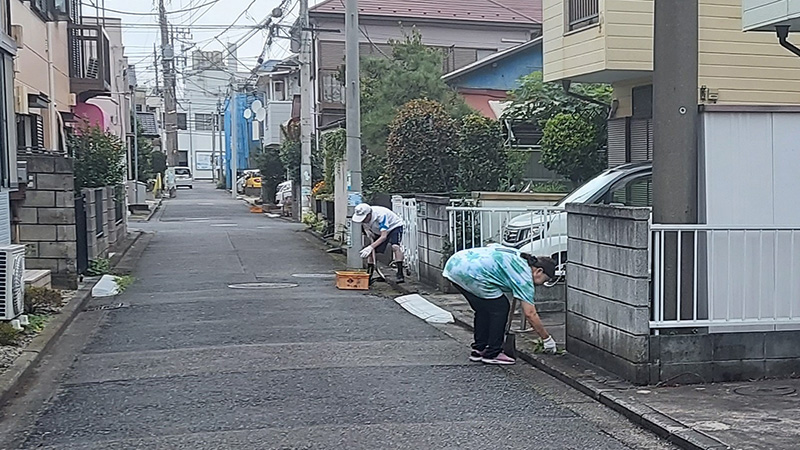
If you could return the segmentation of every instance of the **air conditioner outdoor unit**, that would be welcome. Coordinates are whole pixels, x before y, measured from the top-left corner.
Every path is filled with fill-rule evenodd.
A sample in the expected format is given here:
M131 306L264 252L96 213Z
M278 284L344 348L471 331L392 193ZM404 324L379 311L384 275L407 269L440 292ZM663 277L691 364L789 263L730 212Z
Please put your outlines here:
M0 320L12 320L24 313L24 291L25 253L26 249L24 245L12 245L8 246L0 247Z
M16 85L15 88L14 98L15 102L15 113L20 114L29 114L28 90L26 86L22 85Z

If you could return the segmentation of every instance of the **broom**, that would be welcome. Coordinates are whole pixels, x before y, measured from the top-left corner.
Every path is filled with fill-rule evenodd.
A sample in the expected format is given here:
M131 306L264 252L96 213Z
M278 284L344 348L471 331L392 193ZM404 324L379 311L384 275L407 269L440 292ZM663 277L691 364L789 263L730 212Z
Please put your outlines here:
M511 307L509 313L505 331L505 337L503 345L503 353L511 358L516 359L516 337L514 333L510 331L514 312L516 308L516 298L512 297L511 303Z

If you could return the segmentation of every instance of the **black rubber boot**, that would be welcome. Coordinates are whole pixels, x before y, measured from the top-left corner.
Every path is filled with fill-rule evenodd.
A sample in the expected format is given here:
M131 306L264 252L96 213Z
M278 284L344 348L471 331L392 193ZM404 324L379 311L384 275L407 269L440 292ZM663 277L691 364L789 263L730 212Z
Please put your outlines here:
M399 261L395 263L395 264L397 271L397 276L396 281L398 284L406 282L405 281L404 270L402 261Z

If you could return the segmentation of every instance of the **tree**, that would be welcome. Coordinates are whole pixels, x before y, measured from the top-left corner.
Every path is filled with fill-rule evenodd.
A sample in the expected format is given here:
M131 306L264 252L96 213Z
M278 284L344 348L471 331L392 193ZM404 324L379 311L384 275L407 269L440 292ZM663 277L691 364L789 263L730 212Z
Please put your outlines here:
M290 179L296 182L300 181L301 152L300 131L300 124L296 122L291 122L282 128L284 139L279 148L279 157L284 167L288 172ZM322 169L322 159L312 139L312 153L311 157L312 169L312 185L323 178Z
M558 173L568 178L575 183L579 184L593 176L606 167L606 159L604 153L598 149L597 132L595 125L585 118L579 115L562 113L554 116L546 122L541 143L542 149L542 163L545 167Z
M156 173L161 173L154 170L154 154L151 140L144 136L144 129L140 121L136 120L137 128L138 158L138 165L137 170L138 180L142 182L155 178ZM137 158L134 154L133 159L137 159Z
M450 116L441 103L424 99L411 101L401 107L390 127L390 132L387 142L387 165L386 174L387 188L394 192L411 193L434 192L447 192L453 188L458 168L457 151L457 129L455 120Z
M381 58L375 57L363 58L361 65L361 87L362 135L363 142L371 152L383 153L388 135L388 129L400 107L411 100L425 98L441 103L450 114L456 117L460 117L470 112L462 98L442 80L444 55L441 51L427 46L423 44L421 35L415 28L402 40L390 40L391 54Z
M567 93L561 83L544 83L541 72L536 72L521 79L521 86L511 93L512 102L503 115L503 120L537 123L542 129L542 165L576 182L589 178L607 166L604 151L607 145L607 131L606 122L612 99L612 88L605 84L572 84L569 88L571 95Z
M503 184L509 185L509 159L504 144L503 131L499 122L477 114L465 116L458 132L459 141L458 156L458 186L460 191L492 191L499 190Z
M340 163L345 160L346 146L346 129L339 129L326 134L323 139L322 150L324 161L324 172L325 190L328 192L333 192L337 169Z
M80 129L68 139L68 150L75 160L75 189L80 190L84 188L94 188L115 185L122 183L125 175L125 163L126 151L124 143L119 137L96 126L88 126Z
M271 202L275 197L278 185L285 179L286 171L280 156L280 149L275 147L264 147L257 152L253 158L253 165L261 171L262 184L264 188L266 198L262 199L266 202Z

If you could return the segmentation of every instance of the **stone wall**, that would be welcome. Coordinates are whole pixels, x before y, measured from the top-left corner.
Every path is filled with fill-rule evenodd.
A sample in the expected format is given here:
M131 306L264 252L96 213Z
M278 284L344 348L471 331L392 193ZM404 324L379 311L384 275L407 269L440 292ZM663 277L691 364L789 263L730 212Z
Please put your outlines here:
M451 283L442 276L445 254L445 244L448 240L449 224L449 216L446 209L449 205L450 197L444 197L425 195L417 195L418 216L419 271L421 281L434 285L444 292L454 292Z
M569 204L567 208L568 218L567 316L566 321L567 351L607 369L632 382L646 385L650 380L650 338L649 249L648 251L650 209Z
M73 163L72 159L61 156L39 156L26 156L28 174L30 182L18 214L18 241L27 246L26 267L30 269L43 269L50 270L54 287L72 289L77 288L77 271L76 258L77 254Z

